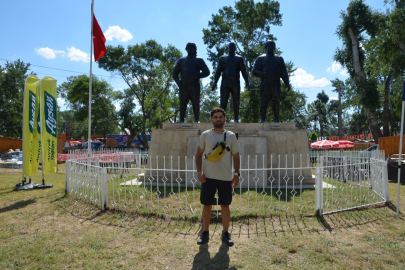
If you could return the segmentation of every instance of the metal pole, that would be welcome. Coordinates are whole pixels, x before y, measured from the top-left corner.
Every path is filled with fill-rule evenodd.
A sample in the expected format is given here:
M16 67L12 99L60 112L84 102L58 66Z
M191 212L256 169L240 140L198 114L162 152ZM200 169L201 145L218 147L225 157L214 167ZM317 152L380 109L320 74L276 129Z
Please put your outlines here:
M342 133L341 135L342 127L342 115L341 98L341 87L340 82L338 88L339 105L338 122L338 130L339 140L342 140Z
M90 159L91 153L91 110L92 90L92 65L93 45L93 11L94 1L92 0L91 9L91 36L90 57L90 65L89 86L89 105L88 126L88 139L87 154L88 152L87 162L88 166L87 167L87 181L90 185L90 180L91 172L90 174L91 166L90 168L91 162L91 157Z
M89 104L88 129L88 157L90 157L91 149L91 110L92 90L92 64L93 44L93 9L94 1L92 0L91 9L91 37L90 56L90 66L89 85Z
M401 167L401 161L403 142L403 136L404 120L405 100L405 82L404 80L403 87L402 107L401 120L400 140L399 152L398 163L398 169L397 188L397 201L396 216L398 219L399 215L399 205L400 191L400 187Z

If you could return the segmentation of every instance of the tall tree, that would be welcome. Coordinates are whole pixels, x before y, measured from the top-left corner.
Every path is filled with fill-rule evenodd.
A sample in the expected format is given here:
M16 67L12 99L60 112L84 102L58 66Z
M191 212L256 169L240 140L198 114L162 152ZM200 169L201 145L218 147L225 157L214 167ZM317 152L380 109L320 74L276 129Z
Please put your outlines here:
M29 71L29 63L25 63L19 59L13 62L6 62L4 67L0 66L0 134L7 137L22 138L23 107L23 97L25 80L28 75L36 75Z
M208 22L208 28L203 30L203 41L208 47L208 59L215 68L218 63L219 57L226 53L229 42L234 42L237 47L237 53L244 57L246 64L251 87L251 91L242 92L241 99L241 107L240 114L243 122L257 122L259 119L259 111L256 106L260 102L259 97L259 79L254 76L252 72L256 58L265 51L264 44L268 39L275 40L275 38L270 32L270 27L276 25L281 26L282 22L282 15L280 12L280 5L278 1L268 0L261 2L254 2L254 0L240 0L235 2L235 7L227 6L220 9L218 14L212 14L212 20ZM291 63L287 62L286 66L292 67ZM277 49L276 53L281 53Z
M126 50L120 45L116 47L107 46L107 53L98 61L99 67L111 72L116 72L122 77L129 87L124 93L128 99L136 99L140 107L141 120L139 123L140 133L146 138L146 131L157 125L156 121L164 121L168 116L175 117L174 112L170 113L166 111L173 109L167 102L167 97L172 89L173 81L171 76L176 60L181 57L181 52L173 46L169 45L165 48L154 40L149 40L144 43L138 44L133 46L129 45ZM142 142L145 149L149 148L146 140ZM126 110L130 116L134 116L136 113ZM162 117L158 118L154 117L159 113Z
M397 29L392 23L393 18L396 18L402 11L397 9L405 1L396 1L396 5L384 13L380 14L380 20L378 20L378 30L375 37L371 37L368 41L363 44L367 52L367 58L365 68L366 72L377 79L379 83L379 87L383 101L382 119L383 133L384 136L389 136L390 131L389 126L391 123L391 130L396 126L390 117L393 113L390 99L392 82L399 77L403 77L405 66L405 50L402 50L400 45L402 41L397 39ZM401 25L405 28L405 23L402 21Z
M361 0L352 0L349 4L347 11L341 12L342 23L338 26L336 33L343 42L343 48L335 51L334 59L347 69L355 85L356 92L360 97L360 101L366 113L371 132L376 142L382 135L380 129L376 112L380 105L380 98L377 87L378 82L373 78L367 75L364 70L365 62L365 50L361 47L361 43L369 36L374 37L378 30L378 21L381 19L380 14L374 11Z
M98 79L98 77L93 75L92 78L92 93L91 116L92 116L91 123L91 134L99 134L105 137L115 131L117 126L117 118L115 114L115 107L113 103L118 97L118 95L106 81ZM89 104L88 105L89 97L89 77L86 75L81 75L79 76L72 76L67 78L67 81L62 84L59 88L59 93L68 100L67 106L74 111L74 119L79 122L82 122L88 118ZM88 131L88 126L80 130L80 135L87 137Z

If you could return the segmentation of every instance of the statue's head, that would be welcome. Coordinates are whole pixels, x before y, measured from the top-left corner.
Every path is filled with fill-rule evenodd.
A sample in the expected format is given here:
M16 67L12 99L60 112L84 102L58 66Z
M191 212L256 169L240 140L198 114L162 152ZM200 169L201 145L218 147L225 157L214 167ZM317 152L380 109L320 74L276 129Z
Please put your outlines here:
M265 44L265 46L267 53L274 53L276 46L275 42L272 40L268 40Z
M188 53L188 55L192 55L196 56L197 51L197 47L195 43L191 42L188 42L186 46L186 50Z
M233 54L234 55L236 51L236 44L234 42L230 42L228 45L228 52L229 54Z

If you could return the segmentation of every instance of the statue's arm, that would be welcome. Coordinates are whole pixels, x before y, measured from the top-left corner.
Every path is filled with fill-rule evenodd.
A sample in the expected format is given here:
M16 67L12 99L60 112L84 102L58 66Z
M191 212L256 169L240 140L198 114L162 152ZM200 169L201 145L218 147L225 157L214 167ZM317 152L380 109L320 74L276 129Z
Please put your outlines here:
M255 62L253 70L253 75L255 75L257 77L262 77L260 78L264 77L264 73L265 74L261 69L261 61L260 57L258 57Z
M204 78L209 76L210 75L210 71L206 64L205 63L203 59L200 59L200 67L201 73L200 71L197 75L198 78Z
M181 67L180 60L180 58L176 63L172 73L172 76L178 86L180 87L181 82L180 82L179 78L178 74L179 75Z
M242 73L242 75L248 88L250 88L249 85L250 85L249 83L249 79L248 77L246 65L243 57L241 57L240 65L240 69Z
M280 57L281 65L280 64L281 70L281 77L284 83L288 90L290 90L289 76L283 59L284 58Z
M214 78L214 85L217 85L217 83L221 75L223 64L222 56L219 60L217 70L216 68L216 72Z

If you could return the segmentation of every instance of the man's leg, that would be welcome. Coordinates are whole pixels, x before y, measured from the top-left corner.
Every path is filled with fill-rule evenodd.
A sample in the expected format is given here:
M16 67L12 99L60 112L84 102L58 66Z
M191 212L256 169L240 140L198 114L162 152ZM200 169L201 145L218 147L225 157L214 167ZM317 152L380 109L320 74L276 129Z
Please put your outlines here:
M190 85L190 90L189 88L190 94L190 98L192 102L193 110L195 121L197 123L199 123L200 104L200 89L199 80L198 83L193 83L195 84ZM191 88L192 86L192 90Z
M240 82L239 80L235 80L232 85L232 95L234 106L234 111L235 123L239 123L239 116L240 98Z
M221 237L222 241L227 245L229 246L233 246L234 244L233 239L232 241L231 236L228 231L229 227L230 219L230 212L229 205L231 204L232 200L232 182L230 181L219 181L218 188L219 203L221 207L222 222L223 226L223 231Z
M227 108L230 91L228 86L230 85L223 79L221 83L220 94L220 108L224 109L226 112Z
M211 215L212 205L204 205L203 208L203 230L208 232L210 223Z
M228 231L230 222L230 209L229 205L222 205L220 206L221 208L222 223L223 227L223 233Z
M279 112L280 102L276 100L274 101L273 102L273 106L274 120L275 123L280 123L279 118Z
M189 100L185 83L183 81L183 85L182 86L179 90L180 111L180 118L178 122L183 123L185 118L186 108L187 110L187 105Z

